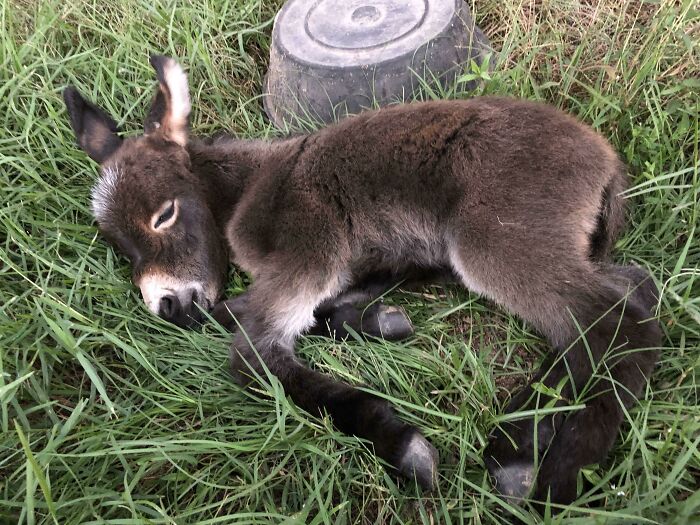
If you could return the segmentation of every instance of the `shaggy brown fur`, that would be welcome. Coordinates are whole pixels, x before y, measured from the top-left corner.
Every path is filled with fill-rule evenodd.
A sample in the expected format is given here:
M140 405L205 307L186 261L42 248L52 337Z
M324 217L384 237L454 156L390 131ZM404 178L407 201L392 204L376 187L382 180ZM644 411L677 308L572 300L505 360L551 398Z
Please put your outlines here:
M377 454L405 475L414 475L425 488L434 485L438 454L416 429L400 421L385 400L310 370L294 356L294 339L323 320L341 327L343 320L359 331L364 321L352 304L376 297L398 280L432 272L450 277L532 323L557 350L535 379L555 389L566 379L561 399L586 398L586 408L557 418L523 419L495 429L484 458L499 490L513 498L526 496L566 503L575 498L578 469L606 457L623 419L623 404L632 404L652 370L661 335L656 322L648 322L657 291L644 269L611 265L605 259L623 223L624 167L606 141L586 125L546 105L500 97L406 105L364 113L310 135L269 142L224 138L206 142L186 137L189 100L175 100L187 93L183 72L172 59L153 58L161 86L143 136L122 141L114 133L114 122L70 87L64 95L80 147L103 166L93 205L101 231L133 260L135 280L151 310L183 326L198 316L196 304L208 309L217 302L225 277L225 257L254 276L254 283L243 297L218 304L214 315L233 326L229 310L244 330L237 330L230 353L232 374L244 385L266 365L297 404L312 413L327 412L342 431L371 440ZM515 396L507 411L536 408L541 401L529 385ZM389 315L381 307L371 312L367 332L381 335ZM399 336L408 333L400 322Z

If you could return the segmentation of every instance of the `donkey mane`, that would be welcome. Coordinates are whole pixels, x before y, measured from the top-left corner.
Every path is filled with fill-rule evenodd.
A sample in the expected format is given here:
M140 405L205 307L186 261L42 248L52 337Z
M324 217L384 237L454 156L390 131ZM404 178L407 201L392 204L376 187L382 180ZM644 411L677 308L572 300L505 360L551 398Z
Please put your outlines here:
M294 354L295 339L306 333L342 338L353 330L368 337L402 340L413 332L410 320L401 309L376 301L399 282L452 281L483 295L532 324L551 343L553 351L529 385L513 396L506 412L527 411L528 417L512 418L493 430L483 458L498 491L511 498L568 503L576 498L579 469L606 458L625 416L653 370L662 335L652 313L658 293L652 277L642 267L614 264L608 255L624 223L625 168L615 152L599 134L572 117L543 104L495 97L413 104L364 113L309 135L273 141L192 140L187 126L190 104L185 73L172 58L152 57L159 84L142 136L121 141L113 119L70 87L63 94L79 146L103 167L92 193L92 207L101 232L132 260L132 277L150 311L182 327L198 325L205 310L234 333L229 357L233 379L245 386L269 369L297 405L313 414L328 414L340 431L366 439L391 469L431 489L438 476L438 453L417 428L400 420L385 399L307 368ZM220 301L229 261L253 275L253 283L243 295ZM585 409L541 414L537 384L559 391L557 407L585 395Z

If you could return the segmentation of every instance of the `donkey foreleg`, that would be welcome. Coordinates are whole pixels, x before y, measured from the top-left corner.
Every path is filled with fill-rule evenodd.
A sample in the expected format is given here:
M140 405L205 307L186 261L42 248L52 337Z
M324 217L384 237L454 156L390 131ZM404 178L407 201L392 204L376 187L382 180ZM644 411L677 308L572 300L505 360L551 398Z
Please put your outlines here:
M357 295L352 291L341 295L329 305L325 304L315 311L315 325L305 333L309 335L329 336L337 340L345 340L350 334L348 328L361 335L384 339L390 341L396 341L404 339L412 335L414 331L411 321L403 308L399 306L386 305L381 302L372 302L365 306L366 298ZM369 301L376 301L375 297Z
M404 309L398 306L386 305L380 302L374 302L381 294L371 296L351 290L323 303L314 313L314 322L312 327L306 330L304 334L330 337L339 341L347 338L350 334L348 328L358 334L393 341L405 339L413 334L413 326ZM238 327L236 320L248 309L247 292L218 303L211 313L213 319L230 331L235 332ZM365 307L366 302L372 303Z
M350 288L333 298L324 301L315 309L316 324L307 333L314 335L330 336L338 340L345 339L349 334L348 327L359 334L391 341L402 340L412 335L414 331L411 321L402 307L382 304L381 299L385 294L398 287L404 290L420 290L426 285L432 283L446 284L455 282L456 278L451 269L444 267L425 268L417 267L410 267L398 273L380 271L366 275Z
M238 320L243 330L236 331L230 351L231 372L238 382L245 385L252 381L256 373L264 377L266 369L279 380L285 391L298 406L314 415L328 414L336 427L344 433L369 440L376 454L405 476L414 477L423 488L432 489L436 477L437 451L417 430L399 419L387 401L373 394L363 391L307 368L294 354L294 340L314 322L313 311L327 294L302 293L290 295L283 286L273 286L255 282L247 300L247 310L242 312ZM286 296L272 300L271 290Z
M234 297L227 299L216 304L211 313L212 318L229 331L234 333L238 328L237 319L240 319L248 311L248 291Z

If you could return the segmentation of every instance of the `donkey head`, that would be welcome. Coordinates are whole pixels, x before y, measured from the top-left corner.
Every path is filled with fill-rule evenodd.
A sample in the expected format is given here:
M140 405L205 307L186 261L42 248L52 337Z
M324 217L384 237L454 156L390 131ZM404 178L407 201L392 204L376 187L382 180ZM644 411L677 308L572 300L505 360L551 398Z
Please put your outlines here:
M141 136L123 139L117 135L117 125L104 111L83 98L74 87L65 88L64 97L72 127L81 148L94 160L100 163L101 174L92 191L92 209L101 232L118 250L129 258L133 267L132 281L140 287L144 301L152 312L180 326L190 326L201 318L200 308L208 310L219 297L226 274L226 251L208 204L205 186L191 170L187 148L190 105L186 74L175 60L154 55L151 60L159 81L158 90Z

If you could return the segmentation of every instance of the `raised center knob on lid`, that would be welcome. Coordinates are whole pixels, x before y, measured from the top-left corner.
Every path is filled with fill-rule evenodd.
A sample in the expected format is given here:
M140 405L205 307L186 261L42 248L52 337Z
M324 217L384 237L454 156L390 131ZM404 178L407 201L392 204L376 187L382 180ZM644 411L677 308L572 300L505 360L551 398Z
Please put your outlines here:
M351 51L374 48L396 42L406 37L419 28L428 12L427 0L317 0L311 6L306 14L304 28L308 37L320 45L337 50Z
M351 17L352 21L361 24L365 24L375 22L380 18L380 12L375 6L365 5L355 9L352 13Z

